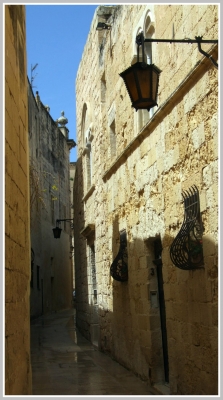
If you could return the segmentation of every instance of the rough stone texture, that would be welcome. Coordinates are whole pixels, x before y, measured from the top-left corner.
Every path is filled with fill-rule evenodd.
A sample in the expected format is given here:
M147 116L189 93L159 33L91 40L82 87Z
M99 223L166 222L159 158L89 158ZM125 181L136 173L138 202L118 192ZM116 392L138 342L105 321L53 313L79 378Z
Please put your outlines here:
M29 152L28 143L28 115L26 69L26 44L25 21L25 6L5 6L5 395L31 395L30 336L30 308L29 304L30 288L30 228L29 205L29 169L28 156Z
M30 198L31 220L31 244L33 255L31 283L30 310L31 318L54 311L70 308L72 304L73 274L73 265L71 256L72 234L71 226L69 221L59 223L59 227L62 228L61 236L58 240L54 238L52 229L56 227L56 219L71 219L70 184L70 170L69 155L70 141L68 135L68 130L66 127L60 128L50 115L49 110L41 101L38 92L35 98L30 83L28 86L30 163Z
M119 74L127 68L135 58L136 52L134 41L139 28L144 28L148 12L155 29L154 38L172 38L173 32L178 39L202 35L206 39L218 39L218 5L125 5L108 8L114 14L106 21L112 25L111 31L95 31L99 18L96 11L82 57L76 81L78 156L74 189L75 197L75 265L77 305L77 326L91 342L92 315L98 312L97 341L99 348L152 384L165 382L157 273L154 263L154 240L160 237L162 245L163 281L166 315L170 395L216 395L218 391L218 325L217 320L218 298L218 109L218 74L212 63L198 51L197 45L160 43L153 45L153 62L162 70L158 94L158 106L142 126L143 112L133 109L123 81ZM195 184L199 188L203 228L203 242L204 265L201 269L186 271L178 269L170 260L170 247L183 222L184 212L181 192ZM110 275L110 267L119 250L119 231L126 229L128 245L128 281L123 283L115 281ZM94 225L95 264L97 287L97 309L94 303L89 245L89 235L83 235L89 225ZM217 61L217 45L206 44L201 47L211 53ZM89 158L91 162L91 186L87 185L89 172ZM91 144L91 152L85 147L88 140Z

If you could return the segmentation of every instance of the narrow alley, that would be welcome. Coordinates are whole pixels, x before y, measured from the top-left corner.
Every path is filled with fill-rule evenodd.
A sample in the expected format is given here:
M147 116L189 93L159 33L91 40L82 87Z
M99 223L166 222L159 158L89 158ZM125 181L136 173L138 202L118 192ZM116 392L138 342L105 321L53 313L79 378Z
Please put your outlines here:
M76 313L75 309L69 309L64 311L40 317L31 322L31 348L32 370L32 395L107 395L152 396L157 394L153 388L129 371L110 358L109 356L99 351L88 341L80 334L76 328L75 321Z

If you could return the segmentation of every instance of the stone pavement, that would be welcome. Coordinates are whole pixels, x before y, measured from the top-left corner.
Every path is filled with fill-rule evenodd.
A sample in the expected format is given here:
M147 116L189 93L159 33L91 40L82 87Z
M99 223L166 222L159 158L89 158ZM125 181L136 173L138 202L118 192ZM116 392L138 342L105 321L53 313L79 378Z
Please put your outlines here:
M135 396L152 396L157 394L153 388L129 371L113 360L107 355L101 352L96 348L80 334L76 328L75 321L75 309L72 309L40 317L31 322L31 349L33 389L32 395L59 395L63 396L67 395L98 396L114 395Z

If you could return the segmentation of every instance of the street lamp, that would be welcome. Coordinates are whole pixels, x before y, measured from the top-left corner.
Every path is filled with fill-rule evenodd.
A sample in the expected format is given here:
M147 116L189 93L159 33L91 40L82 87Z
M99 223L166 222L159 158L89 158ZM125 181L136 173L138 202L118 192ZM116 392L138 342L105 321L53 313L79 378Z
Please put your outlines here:
M56 239L60 238L61 233L62 229L60 228L59 228L58 224L62 221L72 221L71 226L72 228L73 226L73 219L57 219L56 222L56 227L52 229L53 231L54 238Z
M152 64L149 65L143 62L137 62L120 74L124 81L131 100L132 101L132 105L138 112L138 109L147 109L148 111L155 106L157 106L157 100L159 77L160 72L159 68Z
M136 37L137 51L137 62L127 69L119 74L123 79L131 100L133 106L138 112L138 109L147 109L148 111L155 106L157 106L157 99L159 80L159 76L162 71L154 64L147 64L144 60L144 42L155 42L184 43L197 43L199 51L204 55L210 59L216 68L218 68L218 64L216 62L208 53L204 52L201 48L201 43L218 43L218 40L203 40L202 37L195 37L195 40L188 39L182 40L175 39L171 40L163 39L145 39L143 31ZM141 63L139 60L139 46L142 46L142 52L143 60Z
M123 79L132 102L132 106L138 111L138 109L147 109L148 111L152 108L157 105L157 99L159 79L159 75L161 72L161 70L153 64L147 64L144 59L145 58L144 51L144 43L145 41L143 32L136 36L137 50L137 62L127 69L119 74ZM142 50L143 60L141 63L139 60L139 46L142 46Z

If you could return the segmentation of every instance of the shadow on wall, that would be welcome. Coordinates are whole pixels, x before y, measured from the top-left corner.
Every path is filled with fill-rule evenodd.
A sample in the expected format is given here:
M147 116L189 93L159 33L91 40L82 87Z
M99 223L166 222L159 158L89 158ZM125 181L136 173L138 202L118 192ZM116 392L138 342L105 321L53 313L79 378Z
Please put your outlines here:
M119 252L120 242L120 229L118 217L113 219L112 256L108 254L99 277L96 273L98 281L98 305L91 301L86 240L80 233L86 225L84 213L83 186L81 177L83 166L79 158L75 180L75 197L77 206L75 208L75 250L77 327L80 331L89 341L94 342L92 334L92 328L95 323L95 313L97 313L98 345L100 350L109 354L117 361L143 379L149 381L151 385L161 382L169 382L171 394L188 395L218 395L218 247L209 235L203 235L203 247L204 265L194 270L182 270L173 265L170 256L170 248L174 238L166 234L161 240L158 236L143 240L131 237L131 230L126 231L128 260L128 280L123 282L117 281L110 276L111 263L107 260L113 261ZM96 246L96 270L98 261L102 265L99 253Z
M100 346L102 350L111 354L119 363L132 370L143 379L149 380L152 385L159 382L170 382L171 394L207 394L212 395L217 393L218 389L218 269L217 262L218 248L208 235L203 237L204 266L193 270L183 270L176 267L170 259L170 247L173 241L173 237L165 236L161 242L159 237L143 240L136 238L127 244L128 254L128 280L124 282L113 281L113 308L112 313L108 311L102 326L106 327L100 339Z

